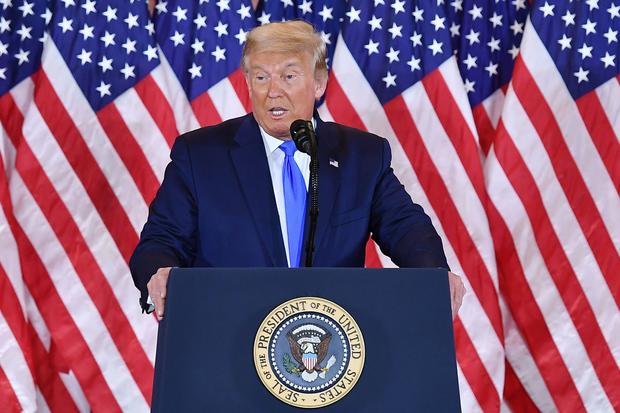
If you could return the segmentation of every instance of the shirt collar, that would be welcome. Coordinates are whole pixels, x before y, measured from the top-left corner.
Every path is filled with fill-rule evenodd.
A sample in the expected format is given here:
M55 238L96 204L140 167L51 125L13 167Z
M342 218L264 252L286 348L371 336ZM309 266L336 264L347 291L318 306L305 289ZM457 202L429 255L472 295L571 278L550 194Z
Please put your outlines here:
M268 133L258 124L262 138L267 149L269 154L272 154L284 141L268 134ZM317 129L316 128L316 122L315 118L312 118L313 128Z

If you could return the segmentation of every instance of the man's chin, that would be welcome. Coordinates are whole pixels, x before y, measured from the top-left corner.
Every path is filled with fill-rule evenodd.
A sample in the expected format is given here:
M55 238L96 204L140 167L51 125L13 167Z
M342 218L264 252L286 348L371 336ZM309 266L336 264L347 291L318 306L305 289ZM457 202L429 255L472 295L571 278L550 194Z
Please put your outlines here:
M275 123L271 123L264 128L266 132L270 135L279 139L290 139L290 125L292 121L283 119Z

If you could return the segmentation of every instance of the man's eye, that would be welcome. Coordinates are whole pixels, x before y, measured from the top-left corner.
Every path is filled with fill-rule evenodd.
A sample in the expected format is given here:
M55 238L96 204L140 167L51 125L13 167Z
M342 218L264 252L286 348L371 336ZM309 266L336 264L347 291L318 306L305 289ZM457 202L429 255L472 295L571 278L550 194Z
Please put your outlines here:
M291 80L295 79L296 75L292 74L287 74L286 76L285 74L285 79L287 80Z

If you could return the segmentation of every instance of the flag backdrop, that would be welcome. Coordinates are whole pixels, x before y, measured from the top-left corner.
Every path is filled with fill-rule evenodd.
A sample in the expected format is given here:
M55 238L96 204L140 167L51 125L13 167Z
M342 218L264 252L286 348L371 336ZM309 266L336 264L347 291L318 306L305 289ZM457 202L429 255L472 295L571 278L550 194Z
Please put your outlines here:
M379 134L390 140L394 169L413 199L424 207L442 237L451 269L463 277L468 292L454 325L462 405L465 412L620 411L620 92L619 59L620 3L616 0L559 1L493 0L265 0L255 10L250 0L170 0L157 2L151 15L144 0L0 0L0 411L145 411L149 410L157 327L156 318L141 314L127 264L166 166L170 148L177 134L252 111L238 61L248 30L257 25L299 17L313 23L328 46L330 75L327 92L318 109L322 117ZM367 266L394 266L371 241L367 249Z

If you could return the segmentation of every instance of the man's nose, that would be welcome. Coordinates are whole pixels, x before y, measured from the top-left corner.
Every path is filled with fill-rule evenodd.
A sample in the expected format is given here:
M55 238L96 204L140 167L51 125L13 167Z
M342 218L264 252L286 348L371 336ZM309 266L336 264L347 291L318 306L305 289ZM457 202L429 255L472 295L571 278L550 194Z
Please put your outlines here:
M283 92L282 84L281 83L281 79L278 77L272 77L269 82L268 95L269 97L274 98L281 96Z

